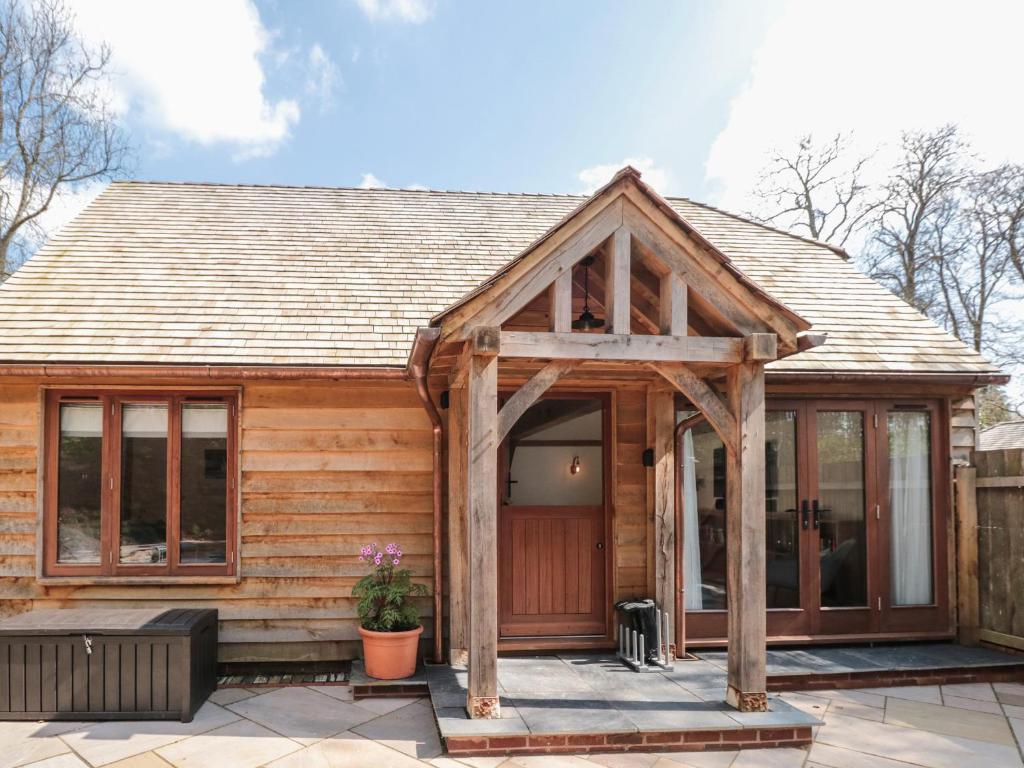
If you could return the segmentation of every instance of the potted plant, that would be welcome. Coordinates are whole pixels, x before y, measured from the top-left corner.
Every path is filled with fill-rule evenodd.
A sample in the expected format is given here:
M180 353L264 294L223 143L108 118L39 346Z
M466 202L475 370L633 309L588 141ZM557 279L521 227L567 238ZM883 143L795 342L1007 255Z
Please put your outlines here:
M359 599L358 608L366 674L372 677L388 680L410 677L416 670L418 640L423 631L419 618L419 609L411 598L427 595L426 585L411 582L411 570L399 568L403 554L398 545L392 542L382 549L376 543L361 547L359 560L371 565L371 572L358 581L352 592Z

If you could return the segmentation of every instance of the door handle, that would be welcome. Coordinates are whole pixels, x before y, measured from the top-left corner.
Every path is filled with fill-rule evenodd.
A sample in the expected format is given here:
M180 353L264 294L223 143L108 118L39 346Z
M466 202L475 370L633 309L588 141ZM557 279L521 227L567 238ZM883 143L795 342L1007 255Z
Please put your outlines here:
M805 499L801 501L801 527L803 530L807 530L809 526L809 508L808 501Z
M818 499L814 499L812 503L813 517L813 526L815 530L819 529L820 523L820 514L821 510Z

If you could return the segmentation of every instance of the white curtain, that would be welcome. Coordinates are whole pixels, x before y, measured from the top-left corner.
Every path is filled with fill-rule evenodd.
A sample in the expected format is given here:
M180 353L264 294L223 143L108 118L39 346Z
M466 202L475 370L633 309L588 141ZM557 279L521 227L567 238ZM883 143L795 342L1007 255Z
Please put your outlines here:
M691 429L684 432L683 469L683 487L682 491L684 526L684 560L685 610L703 610L700 552L700 544L698 536L698 503L696 481L696 460Z
M888 422L890 461L890 504L892 521L891 544L892 601L893 605L919 605L932 603L932 551L929 452L929 414L918 412L895 412L889 414Z

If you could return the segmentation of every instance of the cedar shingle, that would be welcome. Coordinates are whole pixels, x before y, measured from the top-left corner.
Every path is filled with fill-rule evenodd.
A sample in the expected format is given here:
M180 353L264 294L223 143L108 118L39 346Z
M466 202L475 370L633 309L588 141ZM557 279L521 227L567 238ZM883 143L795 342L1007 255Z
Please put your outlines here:
M404 365L415 328L479 285L585 200L579 196L128 182L113 184L0 288L0 360L8 362L90 362L189 364ZM827 345L771 364L774 371L868 371L996 373L996 368L825 247L738 218L685 199L669 199L674 208L761 287L830 336Z

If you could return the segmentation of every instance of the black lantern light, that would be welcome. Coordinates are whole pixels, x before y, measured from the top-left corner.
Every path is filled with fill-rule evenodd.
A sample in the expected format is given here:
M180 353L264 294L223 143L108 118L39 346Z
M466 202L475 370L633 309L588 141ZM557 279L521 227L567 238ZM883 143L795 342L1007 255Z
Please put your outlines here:
M589 268L594 262L594 256L587 256L579 263L585 268L584 277L584 302L582 311L577 319L573 321L571 325L574 330L593 330L601 328L605 325L605 321L595 317L591 312L589 308Z

